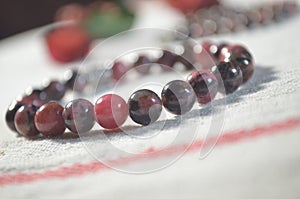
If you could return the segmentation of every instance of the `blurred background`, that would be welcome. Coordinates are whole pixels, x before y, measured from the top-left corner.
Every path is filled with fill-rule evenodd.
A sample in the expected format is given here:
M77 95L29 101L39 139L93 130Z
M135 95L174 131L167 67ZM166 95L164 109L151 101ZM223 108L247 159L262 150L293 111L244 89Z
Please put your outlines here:
M42 0L44 1L36 0L28 0L24 1L16 0L0 0L0 40L11 35L18 33L40 26L53 22L54 14L60 7L70 3L79 3L83 5L86 5L96 0Z

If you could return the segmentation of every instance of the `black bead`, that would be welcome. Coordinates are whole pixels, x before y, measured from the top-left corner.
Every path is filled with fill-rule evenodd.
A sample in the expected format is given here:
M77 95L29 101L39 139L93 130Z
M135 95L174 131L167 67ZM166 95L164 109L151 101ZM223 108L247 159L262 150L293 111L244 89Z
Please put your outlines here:
M34 121L35 114L38 108L39 107L37 107L33 105L22 105L18 110L15 115L14 122L17 130L20 134L24 136L29 137L35 136L39 134L38 130L36 128Z
M17 132L16 125L15 127L14 121L15 115L18 110L23 104L19 103L16 101L14 101L9 107L6 113L5 117L7 126L12 130L12 131Z
M185 114L186 112L190 111L193 106L195 102L196 98L194 91L190 84L184 81L180 80L174 80L165 85L162 91L162 102L165 108L170 112L177 115Z
M162 109L162 103L158 95L152 91L147 89L143 89L135 92L131 95L128 101L129 110L129 114L133 121L134 121L139 124L144 125L148 125L156 121L159 117L161 113Z

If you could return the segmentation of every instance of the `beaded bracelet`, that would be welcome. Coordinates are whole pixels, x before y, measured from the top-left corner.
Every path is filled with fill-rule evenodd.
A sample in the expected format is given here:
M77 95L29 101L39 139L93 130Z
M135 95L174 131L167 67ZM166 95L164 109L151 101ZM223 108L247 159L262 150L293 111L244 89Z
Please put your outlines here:
M163 107L168 111L176 115L181 115L186 113L191 110L196 101L200 104L206 104L212 101L215 97L218 91L224 94L229 94L235 91L252 76L254 70L253 63L253 58L249 51L244 47L240 45L231 45L223 43L218 45L210 42L204 42L201 46L217 64L213 66L204 66L207 70L195 70L188 76L186 81L180 80L175 80L168 83L163 87L161 94L161 98L153 91L146 89L142 89L134 92L129 98L127 103L123 98L116 94L107 94L100 97L94 105L86 99L79 98L68 102L64 108L57 102L62 99L67 91L74 89L79 91L83 90L86 84L85 78L79 81L79 86L74 87L76 79L79 75L77 71L73 71L64 82L53 81L41 89L34 89L21 98L13 102L6 112L6 123L10 129L25 137L34 137L38 136L53 137L59 136L64 133L66 128L75 133L81 133L90 131L96 122L105 129L115 129L120 127L126 120L129 116L135 122L143 126L148 125L156 121L159 117ZM181 56L168 51L164 50L161 57L153 61L145 55L140 55L137 61L130 67L136 69L141 73L147 73L149 70L149 66L142 65L157 63L165 67L172 67L178 62L182 63L188 70L192 69L193 65ZM125 64L118 62L114 62L110 70L112 79L118 80L128 71ZM194 49L186 49L187 52L193 52L193 56L200 56Z

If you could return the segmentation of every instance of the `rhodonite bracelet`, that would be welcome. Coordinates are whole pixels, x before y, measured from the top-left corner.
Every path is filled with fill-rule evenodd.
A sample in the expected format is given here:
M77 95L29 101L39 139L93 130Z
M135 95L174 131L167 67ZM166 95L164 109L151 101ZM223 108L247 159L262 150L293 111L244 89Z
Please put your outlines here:
M53 137L60 136L65 132L66 128L73 133L82 133L90 131L96 122L105 129L117 129L127 120L128 116L136 123L145 126L155 122L160 116L163 107L169 112L175 115L182 115L190 111L196 102L200 104L206 104L212 101L218 92L225 94L230 94L237 90L241 85L249 80L253 74L254 69L253 62L253 58L249 51L242 45L233 45L225 43L215 44L211 42L203 42L201 46L201 51L193 46L184 45L186 51L202 66L201 70L194 66L198 63L191 63L182 56L166 50L162 50L162 55L158 58L154 60L145 55L139 55L138 59L134 63L129 66L119 61L115 61L109 70L110 74L110 78L116 82L130 69L135 69L142 74L148 74L151 64L158 64L162 66L162 71L167 71L177 63L181 63L187 71L194 69L185 80L174 80L168 83L164 86L160 95L148 89L140 89L131 94L127 102L120 96L114 93L102 95L94 104L87 100L82 98L75 99L67 103L65 107L61 106L59 101L63 99L66 93L73 90L84 91L86 84L86 79L79 78L80 74L75 70L63 81L53 81L43 88L32 90L13 102L6 112L6 122L9 128L20 135L27 137L34 137L38 136ZM206 59L200 56L204 51L209 55L209 59L213 60L216 64L207 64Z

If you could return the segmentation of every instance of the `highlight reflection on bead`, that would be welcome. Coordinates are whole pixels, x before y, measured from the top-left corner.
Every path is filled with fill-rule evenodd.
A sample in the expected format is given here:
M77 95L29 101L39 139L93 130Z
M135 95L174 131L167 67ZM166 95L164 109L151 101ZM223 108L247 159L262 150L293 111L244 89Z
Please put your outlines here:
M193 106L195 102L196 98L194 91L190 84L184 81L180 80L174 80L165 85L163 88L161 96L162 96L162 102L165 108L170 112L177 115L185 114L186 112L190 111Z
M162 109L162 103L160 99L157 94L150 90L146 89L142 89L135 92L131 95L128 101L129 111L130 116L132 120L139 124L144 125L148 125L156 121L159 117L161 113Z
M190 74L187 78L187 80L192 87L193 88L198 100L198 103L203 104L204 104L208 103L214 99L217 93L218 89L218 82L215 76L215 75L208 71L202 70L204 71L195 71Z
M115 94L106 94L108 95L101 96L97 101L95 104L94 109L95 118L98 123L104 128L109 129L114 129L120 127L126 120L128 116L128 108L126 103L124 99L119 96Z

